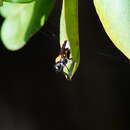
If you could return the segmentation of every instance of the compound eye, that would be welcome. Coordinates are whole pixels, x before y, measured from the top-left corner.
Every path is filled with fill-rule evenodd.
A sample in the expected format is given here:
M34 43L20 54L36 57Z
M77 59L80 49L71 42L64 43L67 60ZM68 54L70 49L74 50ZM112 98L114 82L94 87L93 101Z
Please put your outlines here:
M66 59L64 59L64 63L67 64L68 60Z
M63 65L67 64L67 61L69 61L65 58L62 58L61 61L61 63L65 64Z

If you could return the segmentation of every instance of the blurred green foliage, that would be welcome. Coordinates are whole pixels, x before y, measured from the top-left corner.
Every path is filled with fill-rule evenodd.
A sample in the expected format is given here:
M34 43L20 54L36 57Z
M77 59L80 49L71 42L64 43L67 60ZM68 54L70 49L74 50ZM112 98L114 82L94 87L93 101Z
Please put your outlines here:
M8 50L14 51L18 50L23 47L32 36L44 25L48 18L55 4L55 0L4 0L3 4L0 8L0 13L5 19L2 25L1 30L1 39L3 43ZM65 40L68 40L70 45L70 54L72 58L70 61L73 61L67 63L62 71L63 71L63 73L69 75L65 78L71 80L78 67L80 59L79 49L79 45L78 24L78 0L64 0L63 3L61 16L60 29L60 43L61 47ZM2 0L0 3L2 5Z

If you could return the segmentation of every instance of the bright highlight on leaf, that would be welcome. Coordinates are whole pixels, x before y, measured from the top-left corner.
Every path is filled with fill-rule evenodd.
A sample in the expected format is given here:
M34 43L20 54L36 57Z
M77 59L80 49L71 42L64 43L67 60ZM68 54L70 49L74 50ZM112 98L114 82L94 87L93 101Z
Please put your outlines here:
M0 9L1 14L5 17L5 20L2 26L1 31L1 38L3 42L7 49L15 51L23 47L27 42L31 36L35 33L43 26L49 15L54 5L55 1L55 0L37 0L30 3L23 4L13 3L4 2L4 4Z
M65 40L67 40L69 42L70 46L70 54L72 59L68 61L68 64L67 62L66 67L64 67L63 71L67 79L71 80L78 67L80 61L80 57L79 42L78 24L78 0L63 0L63 4L62 8L60 24L60 46L62 47Z
M110 38L119 50L120 49L130 60L130 0L94 0L94 4L96 8L96 10L98 14L106 32L109 36Z

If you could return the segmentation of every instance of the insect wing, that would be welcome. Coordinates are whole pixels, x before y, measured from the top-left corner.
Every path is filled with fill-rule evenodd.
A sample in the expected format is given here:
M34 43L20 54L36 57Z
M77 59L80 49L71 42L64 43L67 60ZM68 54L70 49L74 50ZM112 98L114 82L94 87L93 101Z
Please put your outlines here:
M62 55L63 55L66 47L67 41L64 41L64 42L61 48L60 53Z
M73 75L73 69L76 67L77 63L76 62L72 60L68 60L68 63L66 65L63 69L63 71L65 75L66 79L71 80L71 79Z

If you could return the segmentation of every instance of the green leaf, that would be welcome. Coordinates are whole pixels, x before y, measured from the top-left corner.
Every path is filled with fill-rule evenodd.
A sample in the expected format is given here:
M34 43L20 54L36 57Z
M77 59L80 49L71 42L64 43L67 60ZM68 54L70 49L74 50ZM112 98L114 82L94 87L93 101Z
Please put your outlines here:
M106 32L109 36L110 38L118 49L121 50L130 60L130 0L94 0L94 4L96 8L96 10L98 14Z
M49 15L54 5L55 1L55 0L37 0L30 3L23 4L13 3L9 3L5 2L3 6L1 7L0 11L2 15L6 18L2 26L1 31L1 38L3 42L7 49L12 50L12 51L17 50L23 47L32 35L36 32L43 26Z
M60 24L60 46L62 47L63 44L65 40L68 40L70 44L70 54L72 58L72 60L71 60L67 63L66 67L64 67L63 71L67 79L71 80L71 79L76 71L78 67L80 60L79 42L79 38L78 25L78 0L63 0L63 4L62 8Z
M35 0L3 0L6 2L19 3L26 3L34 1Z
M3 4L3 0L0 0L0 6L4 5Z

